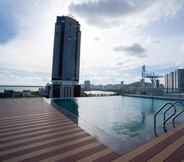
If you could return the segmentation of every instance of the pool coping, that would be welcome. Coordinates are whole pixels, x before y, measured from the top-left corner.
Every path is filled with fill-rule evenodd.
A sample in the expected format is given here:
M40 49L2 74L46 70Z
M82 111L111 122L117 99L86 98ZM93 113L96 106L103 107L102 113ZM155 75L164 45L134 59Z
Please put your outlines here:
M130 97L144 98L153 99L167 100L176 101L184 101L184 97L182 96L181 98L177 97L163 96L158 96L144 95L129 94L125 94L121 96Z

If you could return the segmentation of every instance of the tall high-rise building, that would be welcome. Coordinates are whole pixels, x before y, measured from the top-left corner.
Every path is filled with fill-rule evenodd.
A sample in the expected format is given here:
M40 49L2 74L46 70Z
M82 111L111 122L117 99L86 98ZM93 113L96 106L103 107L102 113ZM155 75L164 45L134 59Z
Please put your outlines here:
M51 97L70 97L79 96L80 94L80 87L78 83L79 79L80 56L80 45L81 35L80 26L79 22L72 18L73 17L63 16L58 16L57 19L55 26L54 48L53 55L52 77L52 84Z
M184 69L178 69L175 71L165 75L165 87L168 93L169 92L184 92Z

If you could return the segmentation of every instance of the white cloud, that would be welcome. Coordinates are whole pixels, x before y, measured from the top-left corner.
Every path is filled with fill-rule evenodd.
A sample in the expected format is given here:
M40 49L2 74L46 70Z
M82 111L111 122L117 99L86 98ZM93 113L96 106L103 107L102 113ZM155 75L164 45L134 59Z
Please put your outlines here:
M123 51L127 53L131 56L140 57L140 58L142 57L146 57L146 53L145 55L146 49L143 47L141 47L143 46L137 43L134 43L134 44L127 46L121 46L123 45L114 47L113 51L114 50L116 52L123 52Z
M139 27L142 25L148 24L150 22L158 20L164 17L171 16L175 15L179 9L183 8L184 1L182 0L148 0L101 0L95 1L89 0L91 1L86 1L79 3L72 3L69 7L70 12L79 16L85 19L87 23L97 26L107 27L112 26L119 26L116 24L128 23Z
M153 1L149 0L124 0L100 0L98 1L89 1L81 3L73 3L69 6L69 10L73 13L74 13L85 19L89 24L100 25L104 25L102 26L109 25L116 25L116 21L115 20L119 18L133 14L136 14L143 11L153 3Z

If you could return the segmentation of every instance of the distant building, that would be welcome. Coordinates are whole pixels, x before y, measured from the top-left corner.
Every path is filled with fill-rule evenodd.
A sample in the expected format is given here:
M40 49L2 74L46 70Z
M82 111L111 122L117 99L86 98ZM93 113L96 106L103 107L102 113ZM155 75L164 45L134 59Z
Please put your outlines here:
M121 88L125 87L124 86L124 81L121 81Z
M91 89L91 84L89 80L85 80L87 81L84 81L84 90L86 91L90 91Z
M22 92L18 92L14 91L13 96L14 97L23 97L23 96Z
M161 80L157 79L155 85L156 83L155 87L157 88L160 88L160 81Z
M53 58L52 75L51 97L70 97L79 96L80 94L80 87L78 83L79 79L79 75L80 55L80 42L81 36L80 25L77 21L70 17L66 16L58 16L57 19L55 26L54 50Z
M50 94L51 90L50 92L51 86L51 84L50 83L46 83L48 84L44 87L39 88L39 95L45 97L49 98Z
M13 97L14 91L12 90L4 90L4 96L5 98L12 97Z
M184 69L177 69L177 70L173 72L169 72L171 73L165 75L165 88L167 92L184 92Z
M31 91L29 90L23 90L22 93L23 97L31 97L32 95Z
M123 89L122 88L122 93L133 94L151 95L161 95L163 94L163 90L159 83L157 83L159 87L160 88L154 88L152 87L152 83L146 82L142 80L144 79L139 80L141 81L135 82L134 82L130 84L125 85Z

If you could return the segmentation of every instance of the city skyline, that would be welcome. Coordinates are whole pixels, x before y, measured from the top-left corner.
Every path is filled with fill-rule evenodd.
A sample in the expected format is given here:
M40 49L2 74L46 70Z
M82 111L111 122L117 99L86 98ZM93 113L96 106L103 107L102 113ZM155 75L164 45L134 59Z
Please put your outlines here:
M180 59L184 56L183 24L182 19L184 15L184 2L177 0L166 1L166 0L155 1L135 0L130 1L126 0L109 0L87 1L79 0L78 2L71 0L67 1L57 0L55 2L38 0L31 0L27 2L20 0L13 2L9 0L2 0L0 3L1 9L0 23L3 25L0 28L0 51L1 55L0 66L0 84L43 84L49 82L51 77L52 59L53 43L54 29L53 25L56 16L65 15L73 15L80 23L82 27L81 57L80 84L85 80L90 80L96 84L118 83L123 80L126 82L132 82L140 78L141 67L144 63L153 71L164 74L184 65L184 60Z

